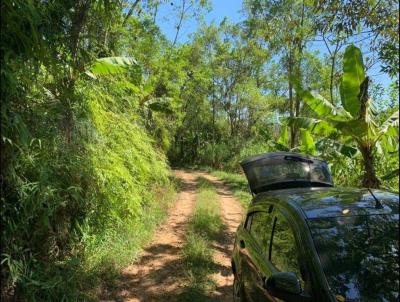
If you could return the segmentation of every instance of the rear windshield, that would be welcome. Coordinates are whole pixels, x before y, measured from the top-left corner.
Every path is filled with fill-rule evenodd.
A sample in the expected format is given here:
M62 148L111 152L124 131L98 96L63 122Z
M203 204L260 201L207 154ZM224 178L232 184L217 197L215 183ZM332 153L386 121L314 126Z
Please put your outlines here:
M251 186L256 190L261 188L266 189L270 186L277 183L294 182L299 182L327 184L331 184L332 182L331 176L326 163L321 161L301 159L294 157L287 156L283 157L271 158L256 161L247 165L245 169L247 177Z
M309 219L309 224L316 249L319 255L322 266L328 282L331 289L336 296L338 301L399 301L399 214L392 215L370 215Z

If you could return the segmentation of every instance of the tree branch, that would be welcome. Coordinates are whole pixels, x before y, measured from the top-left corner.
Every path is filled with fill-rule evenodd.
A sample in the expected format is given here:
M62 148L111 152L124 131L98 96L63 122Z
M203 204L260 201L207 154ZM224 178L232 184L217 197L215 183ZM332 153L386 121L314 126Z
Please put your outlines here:
M126 26L125 25L129 18L133 13L134 10L140 1L141 0L135 0L135 1L132 5L130 9L125 17L123 21L122 26Z

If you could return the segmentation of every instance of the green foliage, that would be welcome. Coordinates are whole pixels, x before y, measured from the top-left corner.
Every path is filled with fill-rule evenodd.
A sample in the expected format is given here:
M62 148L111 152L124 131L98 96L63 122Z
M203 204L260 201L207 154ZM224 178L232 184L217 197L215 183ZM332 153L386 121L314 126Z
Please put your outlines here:
M287 125L283 125L281 128L281 132L279 138L277 142L281 147L282 148L286 150L284 151L288 151L287 145L288 147L289 145L289 129Z
M346 121L352 117L345 111L340 108L337 108L334 106L327 100L321 96L317 94L313 94L312 92L302 90L299 86L298 91L299 95L303 98L304 101L318 116L323 117L328 120L341 121Z
M91 73L95 75L103 75L118 74L126 72L128 72L129 67L132 65L137 65L137 63L135 59L130 57L107 57L105 58L101 58L96 60L94 64L90 69Z
M399 71L399 49L398 20L399 8L396 1L388 0L373 2L366 0L362 0L358 2L339 0L324 2L314 2L314 24L319 33L328 38L329 42L333 42L340 46L351 39L358 40L362 37L363 42L366 52L372 52L380 59L381 70L392 76L396 77ZM367 31L367 36L363 33Z
M342 80L340 88L341 92L342 103L345 110L350 113L353 117L358 118L360 112L361 104L359 100L361 85L365 80L365 74L363 60L362 55L360 49L354 46L355 45L351 45L346 48L344 55L343 64L343 73Z
M37 129L40 139L33 139L25 150L21 149L14 167L17 180L13 186L18 198L18 202L10 200L3 203L3 237L2 268L10 273L8 286L17 288L18 296L33 301L83 298L88 294L93 295L99 283L112 279L121 267L134 260L141 247L150 237L155 227L163 217L169 204L174 197L174 189L170 184L168 167L164 155L155 148L153 140L140 122L140 115L137 107L138 97L125 88L122 82L105 79L94 83L79 83L78 89L83 100L81 106L74 108L74 115L79 117L74 126L74 142L78 148L57 139L58 132L50 126L53 118L49 115ZM44 109L41 104L31 108L35 114ZM30 232L33 225L36 232Z
M378 145L383 144L381 150L386 150L380 154L389 157L393 147L398 151L398 111L394 113L386 121L379 125L375 114L372 108L372 102L368 97L368 79L364 73L364 67L360 50L351 44L346 50L344 56L342 84L342 106L350 112L341 111L333 106L321 96L314 97L310 92L300 90L300 94L304 97L304 100L322 120L318 120L305 117L299 118L290 118L289 123L293 126L308 130L317 135L338 140L332 145L343 154L351 156L355 153L350 149L356 147L360 152L363 158L362 162L364 171L362 185L369 187L379 187L380 181L376 175L374 161L374 155ZM341 146L344 141L348 141L352 138L354 146ZM349 112L354 118L348 118Z
M5 19L2 18L2 50L1 66L2 86L2 127L1 150L2 155L1 212L2 245L1 252L1 298L25 301L71 301L93 299L102 283L109 284L120 268L133 260L164 215L174 195L175 187L171 184L166 158L156 145L156 139L148 130L139 100L145 95L140 70L132 59L113 56L117 44L111 41L125 32L118 26L122 10L119 4L91 1L84 5L80 2L45 2L5 1ZM89 70L90 65L99 76L98 80L86 76L82 71ZM95 62L97 57L106 57ZM3 27L3 19L7 25Z
M301 143L300 150L304 153L306 154L315 155L317 151L316 146L313 139L311 134L308 130L302 129L300 131Z

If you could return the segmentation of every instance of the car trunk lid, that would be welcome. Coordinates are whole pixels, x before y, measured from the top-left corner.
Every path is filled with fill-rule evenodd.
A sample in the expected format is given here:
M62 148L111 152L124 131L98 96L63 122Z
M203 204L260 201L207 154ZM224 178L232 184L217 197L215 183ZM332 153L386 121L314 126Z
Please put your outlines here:
M290 188L334 186L332 180L326 161L298 153L284 152L276 152L263 154L247 158L240 163L246 176L251 192L254 194L271 190Z

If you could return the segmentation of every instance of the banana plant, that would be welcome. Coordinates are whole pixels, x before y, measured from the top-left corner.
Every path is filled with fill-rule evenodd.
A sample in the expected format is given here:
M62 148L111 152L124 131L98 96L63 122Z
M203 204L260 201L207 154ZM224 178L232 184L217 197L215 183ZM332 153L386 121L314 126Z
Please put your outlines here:
M361 50L353 45L349 45L345 51L343 61L343 74L340 86L340 94L342 107L336 107L331 103L320 95L307 90L297 87L297 91L305 102L316 114L318 118L299 117L289 118L289 124L301 129L306 129L315 135L333 140L338 144L342 141L350 139L361 154L363 159L363 167L364 173L361 185L365 187L375 188L379 188L381 182L376 175L373 155L378 146L384 150L393 151L394 147L398 149L398 141L399 111L394 112L385 122L379 124L372 106L372 101L368 95L368 91L369 79L366 75Z
M126 73L132 65L138 65L135 59L131 57L105 57L96 59L93 65L91 66L90 70L86 71L86 74L91 77L95 79L97 75L110 75L117 74Z
M318 154L317 146L309 130L304 129L300 129L300 145L294 148L290 149L289 146L289 130L287 125L282 125L280 135L277 140L274 144L275 148L282 151L301 152L307 154L314 155Z

